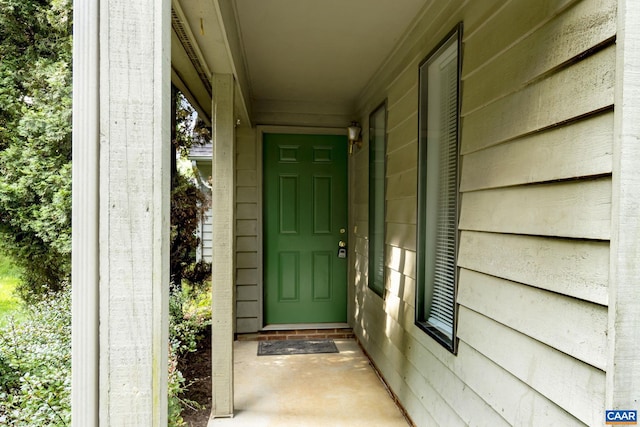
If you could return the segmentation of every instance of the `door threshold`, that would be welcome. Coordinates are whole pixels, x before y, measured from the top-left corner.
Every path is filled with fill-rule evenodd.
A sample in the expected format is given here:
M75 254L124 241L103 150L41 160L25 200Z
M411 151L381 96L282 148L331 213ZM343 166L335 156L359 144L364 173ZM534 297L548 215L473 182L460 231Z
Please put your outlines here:
M272 324L264 326L260 331L272 331L295 330L307 330L312 329L316 330L329 329L345 329L351 327L346 323L295 323L293 324Z

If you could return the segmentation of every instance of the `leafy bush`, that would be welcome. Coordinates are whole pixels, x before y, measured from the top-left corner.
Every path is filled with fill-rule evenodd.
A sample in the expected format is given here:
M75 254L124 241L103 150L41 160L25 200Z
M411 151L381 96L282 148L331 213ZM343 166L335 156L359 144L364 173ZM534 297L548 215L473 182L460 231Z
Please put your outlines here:
M211 321L210 301L207 290L200 287L194 287L187 285L173 291L170 297L169 308L170 317L169 322L170 351L169 366L169 425L178 426L185 425L181 415L184 406L199 407L197 403L182 397L189 386L178 369L177 359L186 353L196 351L198 342L204 332Z
M70 426L71 358L71 330L70 292L66 291L52 295L29 308L26 317L20 322L10 321L0 333L0 424L20 426Z
M196 351L199 339L204 332L207 326L211 324L210 309L210 304L207 303L207 291L200 288L196 288L185 285L182 289L172 292L170 299L169 311L170 315L169 330L169 334L172 348L179 356L183 355L187 352L192 352Z
M51 426L71 426L71 293L68 288L60 292L52 294L29 307L23 319L19 321L12 320L0 329L0 425L9 425L18 427ZM195 350L197 336L208 323L204 316L184 315L175 311L171 319L168 392L169 396L169 426L184 426L181 414L183 406L194 403L179 397L186 391L187 385L177 366L178 353ZM191 314L194 298L187 289L180 297L172 297L174 309L177 301Z

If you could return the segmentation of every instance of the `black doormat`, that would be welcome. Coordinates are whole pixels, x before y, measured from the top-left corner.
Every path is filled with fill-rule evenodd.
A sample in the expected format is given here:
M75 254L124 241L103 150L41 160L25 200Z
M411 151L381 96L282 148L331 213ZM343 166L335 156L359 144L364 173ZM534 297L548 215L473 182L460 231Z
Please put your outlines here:
M314 354L327 353L339 353L339 352L333 340L329 339L323 339L319 340L282 340L260 341L258 347L258 356L272 355Z

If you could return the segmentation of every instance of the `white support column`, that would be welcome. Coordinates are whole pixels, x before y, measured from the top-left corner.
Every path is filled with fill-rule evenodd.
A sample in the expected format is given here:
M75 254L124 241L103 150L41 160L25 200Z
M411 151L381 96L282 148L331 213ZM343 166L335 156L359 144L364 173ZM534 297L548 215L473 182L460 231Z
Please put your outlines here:
M212 120L214 145L212 163L212 209L213 213L212 274L212 417L233 417L233 340L234 308L234 250L235 246L234 219L235 157L234 113L234 82L232 74L213 75L212 81L213 97Z
M640 113L640 3L636 0L620 0L618 4L618 16L615 107L612 215L611 264L609 312L609 360L607 373L606 409L640 409L640 311Z
M170 152L169 148L170 96L170 0L88 0L74 2L74 140L73 215L73 423L77 426L167 426L168 269Z

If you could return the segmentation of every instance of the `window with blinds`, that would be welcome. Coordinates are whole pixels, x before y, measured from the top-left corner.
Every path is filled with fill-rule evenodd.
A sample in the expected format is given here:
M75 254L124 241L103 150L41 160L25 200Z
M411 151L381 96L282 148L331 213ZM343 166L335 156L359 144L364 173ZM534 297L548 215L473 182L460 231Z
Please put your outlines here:
M459 98L459 77L460 65L459 50L461 25L434 51L422 62L419 69L419 126L418 238L417 255L418 259L416 303L416 324L454 353L456 349L455 331L456 311L457 252L458 242L458 152Z
M377 294L384 297L384 248L385 226L385 168L386 146L386 102L375 110L369 117L369 205L368 270L368 286Z

